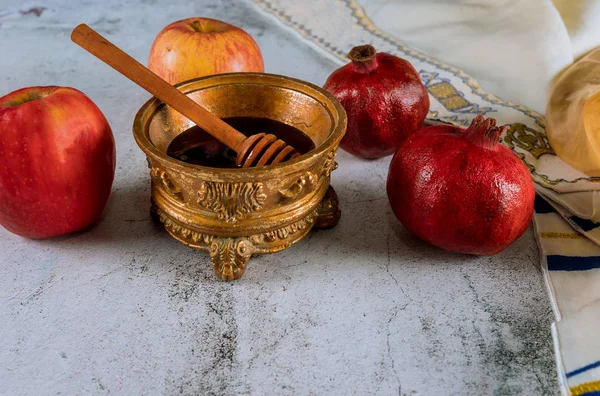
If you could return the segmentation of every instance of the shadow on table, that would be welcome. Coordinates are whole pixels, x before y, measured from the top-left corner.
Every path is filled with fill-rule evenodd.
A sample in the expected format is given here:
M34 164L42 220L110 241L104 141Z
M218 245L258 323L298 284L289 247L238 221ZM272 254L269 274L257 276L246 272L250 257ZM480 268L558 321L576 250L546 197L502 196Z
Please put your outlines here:
M409 264L413 266L430 265L438 262L457 266L477 260L479 257L448 252L425 243L408 232L393 215L384 190L376 182L361 191L360 199L356 199L357 193L346 186L336 186L341 203L342 217L340 222L335 228L327 230L313 230L302 240L287 250L269 255L254 255L250 261L244 279L255 282L288 278L293 266L301 266L307 270L321 273L325 265L332 271L349 271L359 274L361 269L370 267L374 270L397 267ZM194 250L184 246L170 237L160 224L153 222L150 217L149 180L143 177L132 182L115 186L101 220L88 230L61 237L35 242L44 245L53 245L66 249L80 250L91 249L104 249L122 253L136 259L144 257L154 257L151 266L158 268L177 267L186 268L180 276L203 282L219 282L212 274L212 263L207 252ZM162 249L160 258L155 256L157 245ZM248 273L261 273L254 276Z
M146 238L162 235L166 238L168 237L161 227L153 222L150 216L150 201L149 180L144 178L131 183L113 187L112 193L100 219L95 223L86 229L75 233L46 240L36 241L43 245L53 245L60 244L62 248L80 249L103 244L112 249L121 249L141 241Z
M291 273L300 274L295 270L301 267L303 275L309 271L315 273L322 273L326 272L362 274L366 272L381 271L407 265L417 268L421 266L429 266L436 263L459 266L480 259L476 256L454 253L433 246L417 238L406 230L393 214L384 189L376 182L362 185L359 194L347 185L335 185L340 201L342 216L339 224L334 228L326 230L313 229L305 238L287 250L270 255L255 255L250 261L244 277L253 282L258 282L289 278ZM256 271L260 275L250 275Z

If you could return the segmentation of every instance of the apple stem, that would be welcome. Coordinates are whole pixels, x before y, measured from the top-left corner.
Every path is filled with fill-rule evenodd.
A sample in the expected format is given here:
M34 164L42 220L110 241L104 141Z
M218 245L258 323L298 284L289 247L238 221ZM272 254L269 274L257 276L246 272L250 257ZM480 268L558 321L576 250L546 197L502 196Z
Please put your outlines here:
M203 32L202 24L197 20L195 20L191 22L190 25L195 32Z

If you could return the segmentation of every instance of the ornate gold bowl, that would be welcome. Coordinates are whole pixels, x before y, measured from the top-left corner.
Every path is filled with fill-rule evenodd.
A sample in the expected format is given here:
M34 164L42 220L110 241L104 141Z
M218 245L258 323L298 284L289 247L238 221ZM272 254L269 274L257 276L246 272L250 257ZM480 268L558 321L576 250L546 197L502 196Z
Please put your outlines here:
M346 130L346 115L342 107L329 93L314 85L288 77L258 73L232 73L201 78L178 84L179 89L219 117L256 117L273 119L294 127L306 134L313 141L315 148L302 156L281 164L255 168L235 169L216 168L186 163L166 155L168 146L177 136L193 126L192 122L155 98L144 104L135 117L133 131L137 143L147 156L151 179L152 213L173 237L188 246L208 251L212 259L215 273L221 280L228 281L241 278L251 255L273 253L287 248L302 239L313 226L326 228L335 226L340 216L335 192L329 185L331 172L338 166L334 159L338 145Z

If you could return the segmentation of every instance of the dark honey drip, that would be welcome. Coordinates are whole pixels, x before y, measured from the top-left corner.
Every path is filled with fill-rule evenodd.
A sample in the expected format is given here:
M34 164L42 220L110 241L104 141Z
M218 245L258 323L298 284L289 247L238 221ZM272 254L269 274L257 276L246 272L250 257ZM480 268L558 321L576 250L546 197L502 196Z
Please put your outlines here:
M218 141L198 126L194 126L180 134L172 141L167 150L167 155L187 163L218 168L236 168L236 153ZM281 122L265 118L245 117L229 117L222 120L247 136L263 132L274 135L293 147L302 154L306 153L315 147L313 142L306 134L295 128Z

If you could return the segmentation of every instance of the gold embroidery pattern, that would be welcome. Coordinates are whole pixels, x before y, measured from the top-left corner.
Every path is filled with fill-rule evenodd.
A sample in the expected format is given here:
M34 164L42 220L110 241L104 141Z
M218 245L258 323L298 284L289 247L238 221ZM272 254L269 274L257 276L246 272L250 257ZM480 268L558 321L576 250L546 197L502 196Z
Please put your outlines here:
M440 82L442 83L433 84L428 87L429 92L445 107L449 110L453 111L461 109L466 107L472 104L466 100L456 89L455 87L448 82Z
M584 239L585 237L580 234L576 233L569 233L549 232L543 232L540 234L543 239L551 239L555 238L560 239Z
M530 128L523 124L517 123L511 125L504 138L504 142L511 147L517 146L529 152L537 158L545 154L550 154L555 155L554 151L551 148L546 135L531 128Z
M584 395L587 393L600 391L600 381L592 381L594 382L589 382L578 385L570 388L571 395L573 396L577 396Z

